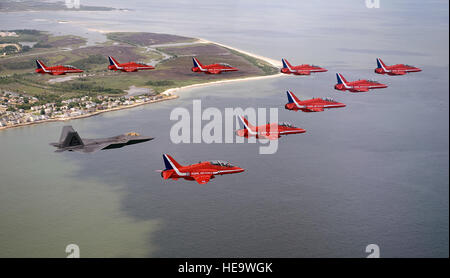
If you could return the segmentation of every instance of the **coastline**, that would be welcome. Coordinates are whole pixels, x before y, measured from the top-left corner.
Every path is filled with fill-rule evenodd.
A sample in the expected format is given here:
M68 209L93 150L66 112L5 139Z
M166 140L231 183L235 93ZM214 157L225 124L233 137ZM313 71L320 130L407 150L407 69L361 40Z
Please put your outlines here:
M249 52L243 50L227 45L211 41L201 38L199 38L198 42L201 43L209 43L218 45L244 54L254 58L262 60L270 64L275 67L282 67L282 63L279 61L274 59L259 55Z
M254 80L265 79L279 77L284 76L279 71L278 73L269 75L258 76L254 76L231 79L208 82L188 85L186 86L170 88L161 93L164 97L161 99L124 106L107 109L72 117L60 118L55 118L39 121L22 123L10 126L6 126L0 127L0 131L6 129L26 126L35 125L43 123L63 121L67 121L90 117L100 114L114 111L132 108L143 105L163 101L175 99L179 97L178 95L174 95L175 92L179 92L183 90L202 87L218 85L225 83L237 82ZM281 63L273 59L255 54L222 44L199 38L197 43L207 43L214 44L239 52L254 58L262 60L270 64L275 67L280 67Z
M161 94L168 95L187 89L203 87L217 85L225 83L229 83L245 81L264 79L279 77L283 76L282 72L277 74L262 76L258 76L239 78L235 79L223 80L209 82L203 83L194 84L181 87L171 88L168 89L161 93Z
M72 117L58 118L54 118L40 121L21 123L16 125L0 127L0 130L3 130L12 128L28 126L33 125L37 125L42 123L57 122L61 122L74 120L84 118L95 116L104 113L122 110L136 107L141 106L147 104L170 100L178 98L180 96L174 95L167 95L167 96L161 99L153 100L145 102L137 103L130 105L117 107L109 109L102 110L91 113L81 115Z

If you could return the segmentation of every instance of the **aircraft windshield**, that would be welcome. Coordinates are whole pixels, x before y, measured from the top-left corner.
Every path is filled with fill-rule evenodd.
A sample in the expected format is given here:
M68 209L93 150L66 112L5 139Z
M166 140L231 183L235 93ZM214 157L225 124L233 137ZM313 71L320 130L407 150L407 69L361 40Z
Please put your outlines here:
M368 80L368 82L376 83L380 83L378 81L374 80Z
M228 67L232 67L232 66L226 63L219 63L219 65L220 65Z
M214 161L210 161L211 164L214 165L228 167L232 167L234 166L230 163L225 161L216 160Z
M289 127L296 127L291 124L287 122L283 122L279 123L280 126Z
M328 102L336 102L333 98L329 97L325 97L321 99Z
M75 69L75 67L71 65L64 65L64 67Z
M125 134L127 136L140 136L140 134L135 132L130 132Z

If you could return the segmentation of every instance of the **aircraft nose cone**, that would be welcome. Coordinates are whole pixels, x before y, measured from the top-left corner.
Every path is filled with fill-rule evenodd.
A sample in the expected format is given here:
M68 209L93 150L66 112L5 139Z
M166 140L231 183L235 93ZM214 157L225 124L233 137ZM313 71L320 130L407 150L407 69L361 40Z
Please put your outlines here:
M306 131L307 130L300 128L298 128L295 130L299 133L305 133Z
M245 169L238 167L236 167L236 168L237 171L235 172L240 173L245 171Z

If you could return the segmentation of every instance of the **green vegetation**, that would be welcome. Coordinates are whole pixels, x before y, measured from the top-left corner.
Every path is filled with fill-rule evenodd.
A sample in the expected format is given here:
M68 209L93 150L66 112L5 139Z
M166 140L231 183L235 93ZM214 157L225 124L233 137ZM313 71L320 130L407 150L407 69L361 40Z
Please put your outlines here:
M15 70L19 70L28 69L36 67L36 63L34 59L29 59L31 60L17 61L12 60L5 63L1 64L5 69ZM41 60L45 63L49 62L47 60L43 59Z
M58 89L64 92L70 92L75 91L79 93L84 93L88 95L94 93L106 94L111 95L120 95L124 93L123 90L112 88L105 87L100 85L97 85L89 83L75 82L70 83L66 82L59 85L53 85L52 87L56 89Z
M81 48L77 48L84 39L73 36L52 36L36 30L15 30L19 37L7 37L12 40L37 42L32 49L26 49L29 53L22 55L12 54L5 58L0 58L0 86L2 90L10 91L37 97L40 104L55 103L60 106L62 100L76 97L87 96L110 95L115 97L125 95L130 86L151 88L156 94L171 88L222 80L253 76L268 75L277 73L278 69L263 61L238 52L212 44L195 44L179 45L157 49L164 53L173 52L171 57L158 64L156 70L128 73L117 71L109 71L107 67L108 63L107 55L111 55L122 61L161 60L164 56L159 52L146 47L136 46L141 45L172 43L191 41L196 39L170 35L150 33L107 33L108 38L117 42L108 41L102 44ZM239 65L240 71L218 75L211 75L197 74L190 71L192 64L190 53L196 53L207 61L222 60L227 63ZM33 72L36 67L35 59L40 59L48 66L70 64L85 71L81 74L69 74L65 76L41 75ZM23 110L27 107L28 103L24 103ZM71 49L61 50L61 46ZM45 49L35 47L50 47ZM34 52L39 53L36 57Z
M34 47L35 48L50 48L53 46L49 44L45 44L44 42L39 42L35 44Z
M236 55L240 56L244 58L254 65L262 70L265 74L266 75L272 75L278 73L278 68L275 67L271 65L266 62L256 58L252 57L240 52L230 49L227 48L230 52Z
M46 40L46 38L49 36L44 32L36 30L10 30L10 32L14 32L19 36L12 36L0 37L0 43L18 43L22 41L34 42Z
M80 68L86 70L92 69L93 68L101 64L107 64L108 62L107 58L105 56L98 54L94 54L96 55L90 55L86 58L81 59L71 63L74 67Z
M19 52L21 48L16 46L17 45L8 45L6 46L1 49L0 48L0 52L5 53L7 54L5 55L14 54L12 53L17 53Z
M164 86L171 86L175 84L175 82L171 80L160 80L154 81L150 80L145 83L146 85L159 87Z

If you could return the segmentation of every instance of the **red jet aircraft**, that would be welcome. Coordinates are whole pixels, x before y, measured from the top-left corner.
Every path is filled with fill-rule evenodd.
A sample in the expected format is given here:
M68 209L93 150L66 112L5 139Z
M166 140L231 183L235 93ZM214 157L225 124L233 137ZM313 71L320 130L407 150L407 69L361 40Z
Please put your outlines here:
M69 65L59 65L51 67L47 67L42 61L38 60L36 60L37 68L35 71L37 73L44 74L59 75L63 75L67 73L81 73L84 71Z
M347 90L354 93L361 92L368 92L370 88L371 89L387 88L388 86L384 84L382 84L376 81L366 80L360 80L349 82L339 73L336 74L337 78L337 82L339 82L335 85L335 89L344 91Z
M125 72L135 72L139 70L148 70L155 69L155 67L141 63L132 62L124 63L121 64L115 59L111 56L108 56L108 57L110 64L108 67L108 69L116 71L119 70Z
M193 62L194 66L191 70L194 72L203 72L207 74L220 74L221 72L234 71L238 71L238 69L227 64L223 63L214 64L206 65L201 64L197 58L193 57Z
M385 65L383 61L379 58L377 58L377 68L375 69L375 73L379 74L398 75L404 75L410 72L420 72L421 70L422 69L413 66L401 64L398 64L389 66Z
M238 116L240 120L244 127L245 128L236 131L237 135L243 137L254 137L263 139L276 140L281 137L281 135L295 134L300 133L304 133L307 131L304 129L298 128L288 123L279 123L281 124L273 123L269 123L265 125L258 126L256 127L251 125L246 118L242 116Z
M287 91L288 102L285 106L286 109L296 111L300 110L304 112L321 112L325 110L323 109L345 107L346 105L338 102L330 98L314 98L307 100L302 101L295 96L291 91Z
M287 60L283 58L282 60L283 66L282 70L281 68L281 73L299 75L309 75L313 72L327 72L327 69L319 67L319 66L304 64L297 66L292 66Z
M206 184L217 175L231 174L243 172L244 169L232 165L228 162L220 161L206 161L186 166L183 166L176 162L171 156L167 154L163 154L163 157L166 169L161 171L161 176L165 179L169 179L178 180L179 178L183 178L186 180L194 180L201 184Z

